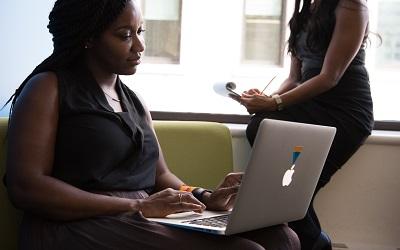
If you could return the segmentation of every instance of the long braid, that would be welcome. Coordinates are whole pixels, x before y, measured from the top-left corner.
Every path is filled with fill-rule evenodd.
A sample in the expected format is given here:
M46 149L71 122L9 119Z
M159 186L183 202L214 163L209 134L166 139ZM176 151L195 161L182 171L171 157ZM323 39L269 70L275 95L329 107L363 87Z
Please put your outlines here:
M298 34L303 30L307 30L308 32L306 42L309 49L325 49L328 45L331 38L335 22L334 12L338 4L338 0L320 1L319 4L313 12L311 10L311 0L303 0L303 5L300 12L299 7L301 0L296 0L295 10L289 24L291 32L288 42L289 44L288 52L296 56L296 43Z
M289 24L290 30L291 30L288 42L289 46L287 51L293 55L296 55L296 48L295 44L297 39L297 34L303 29L308 17L310 13L311 0L296 0L295 7L292 18L290 19ZM301 9L300 8L300 3L303 2Z
M289 26L291 31L288 42L288 52L295 56L296 54L296 43L298 34L303 30L306 30L308 34L306 40L307 47L311 50L325 50L329 45L332 36L336 21L335 14L335 10L339 4L339 0L319 1L319 4L315 7L314 11L311 11L311 0L296 0L293 15L289 22ZM354 0L347 0L351 2L356 3L362 8L365 5ZM300 11L300 5L303 1L303 5ZM367 38L367 33L364 39L364 43Z
M53 37L53 53L36 67L32 72L21 84L16 90L3 107L4 108L7 104L11 102L10 115L10 119L16 101L28 81L36 74L47 71L53 71L70 66L80 58L83 54L84 48L89 39L98 37L118 16L124 8L129 0L57 0L52 10L49 15L49 21L48 28Z
M335 13L339 0L330 0L328 4L327 1L321 1L320 4L315 11L311 16L311 20L309 23L308 31L309 30L314 32L309 32L307 39L307 45L311 50L316 49L320 49L325 50L329 45L332 36L336 21Z

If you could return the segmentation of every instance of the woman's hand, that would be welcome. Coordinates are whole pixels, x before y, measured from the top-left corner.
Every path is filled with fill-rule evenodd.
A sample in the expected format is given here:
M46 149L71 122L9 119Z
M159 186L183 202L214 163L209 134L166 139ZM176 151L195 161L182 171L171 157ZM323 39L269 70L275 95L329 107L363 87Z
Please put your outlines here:
M242 179L243 173L231 173L226 176L222 182L216 189L213 193L205 192L203 196L203 200L209 210L225 211L232 208Z
M246 107L247 111L251 114L262 111L273 111L277 109L277 106L275 101L271 97L261 93L258 89L251 89L249 90L244 92L242 95L240 99L240 103L244 106Z
M145 217L164 217L170 214L179 212L183 212L192 211L200 213L205 210L206 206L195 198L190 192L185 192L179 191L169 188L161 191L153 194L145 199L139 201L139 209Z
M247 91L244 91L243 94L252 95L260 95L261 93L261 91L260 90L256 88L253 88Z

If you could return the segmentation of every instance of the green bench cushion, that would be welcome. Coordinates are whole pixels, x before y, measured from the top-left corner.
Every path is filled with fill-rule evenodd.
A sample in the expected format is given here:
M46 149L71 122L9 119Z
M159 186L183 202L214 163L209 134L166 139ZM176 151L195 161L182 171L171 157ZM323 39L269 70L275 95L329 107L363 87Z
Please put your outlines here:
M167 163L171 171L184 181L187 185L200 186L211 189L215 188L216 186L227 173L233 171L233 164L231 135L229 129L223 124L211 122L171 121L155 121L154 126Z
M5 140L8 123L8 119L1 116L0 121L0 181L1 179L0 186L0 249L5 249L10 250L17 249L18 226L21 218L21 213L14 208L9 201L6 190L3 184L2 180L4 175L5 169L6 138Z

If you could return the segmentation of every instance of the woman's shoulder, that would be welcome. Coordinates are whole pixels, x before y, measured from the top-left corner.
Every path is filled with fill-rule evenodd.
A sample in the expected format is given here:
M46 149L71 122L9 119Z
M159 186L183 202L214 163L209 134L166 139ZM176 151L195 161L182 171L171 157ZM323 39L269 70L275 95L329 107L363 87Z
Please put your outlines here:
M367 0L339 0L338 6L350 9L359 10L367 10L368 8Z
M29 114L37 114L37 116L44 114L48 115L57 112L58 104L58 98L57 75L53 72L42 72L34 75L30 77L26 84L23 88L20 94L17 98L13 112L23 116L29 116Z
M137 92L137 91L132 90L132 89L120 80L120 85L125 94L129 96L129 98L134 99L132 100L137 101L141 102L142 101L138 93Z
M336 19L339 20L339 19L343 20L343 25L346 25L345 26L349 23L357 24L362 26L368 23L369 19L369 12L367 2L366 0L340 0L338 6L336 10Z
M55 72L51 71L44 71L46 72L41 72L34 75L30 78L28 82L33 82L37 84L53 84L57 83L57 75Z
M53 94L57 93L57 88L58 80L57 75L55 72L49 71L44 71L46 72L41 72L32 76L28 81L25 88L24 87L24 91L29 93L33 92L34 93L38 92L37 93L44 96L49 94Z
M150 113L144 100L140 94L135 91L134 91L128 87L128 86L121 82L121 85L125 92L129 97L133 104L138 110L141 114L145 116L147 120L151 120Z

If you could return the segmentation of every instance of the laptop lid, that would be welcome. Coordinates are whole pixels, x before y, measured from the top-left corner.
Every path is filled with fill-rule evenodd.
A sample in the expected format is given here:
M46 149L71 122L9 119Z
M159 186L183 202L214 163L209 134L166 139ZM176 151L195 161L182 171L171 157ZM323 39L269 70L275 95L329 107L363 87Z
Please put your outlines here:
M149 218L147 219L169 225L217 234L233 234L283 223L303 218L309 205L327 155L334 137L336 128L268 119L264 119L260 125L238 194L236 198L234 207L230 214L226 228L205 226L188 223L192 218L196 220L206 217L221 216L220 212L207 211L203 214L186 213L170 215L166 218Z
M269 119L264 119L260 124L251 154L233 210L230 216L226 231L227 234L237 233L300 219L304 217L308 208L335 134L337 128Z

